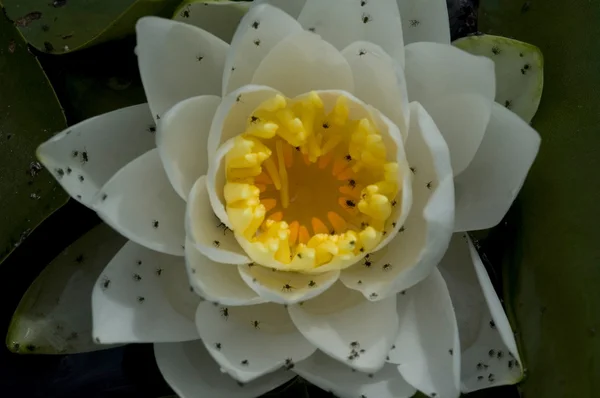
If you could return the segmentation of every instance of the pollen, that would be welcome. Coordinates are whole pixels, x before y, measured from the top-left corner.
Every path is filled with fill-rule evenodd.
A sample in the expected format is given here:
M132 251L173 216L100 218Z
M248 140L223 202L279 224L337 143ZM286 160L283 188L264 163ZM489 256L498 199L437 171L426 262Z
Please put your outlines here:
M389 154L375 122L362 111L359 118L354 118L348 98L342 95L338 96L334 103L326 104L315 91L295 99L290 99L277 95L261 104L249 115L245 130L234 139L232 148L225 157L226 181L223 194L229 219L236 238L254 262L275 269L292 271L321 272L348 267L358 261L377 246L385 234L384 225L394 212L392 208L399 194L399 168L392 154Z

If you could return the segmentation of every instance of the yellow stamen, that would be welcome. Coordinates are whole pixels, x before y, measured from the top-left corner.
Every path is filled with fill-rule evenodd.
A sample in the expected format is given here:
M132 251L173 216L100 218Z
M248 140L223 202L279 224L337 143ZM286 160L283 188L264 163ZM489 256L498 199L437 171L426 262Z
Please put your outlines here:
M279 175L281 183L281 198L282 206L285 210L289 205L289 194L288 177L284 159L283 143L280 139L276 143L276 149L278 161L278 165Z

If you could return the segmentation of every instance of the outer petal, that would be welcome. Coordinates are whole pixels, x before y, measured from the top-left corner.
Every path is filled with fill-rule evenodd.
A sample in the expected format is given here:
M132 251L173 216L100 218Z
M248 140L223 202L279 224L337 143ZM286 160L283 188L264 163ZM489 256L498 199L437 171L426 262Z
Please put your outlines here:
M417 42L435 42L445 44L450 44L450 34L449 19L447 5L445 0L397 0L400 10L402 22L404 40L405 44Z
M304 27L318 34L337 48L341 50L356 41L368 41L380 46L400 65L404 67L404 46L401 20L399 10L395 0L358 0L354 1L342 0L307 0L305 5L297 19Z
M263 4L270 4L281 9L287 13L294 18L298 18L307 0L253 0L253 7Z
M351 69L346 60L332 45L309 32L301 32L287 37L276 45L262 61L256 70L252 79L252 84L269 86L279 90L288 97L296 96L316 89L337 89L352 92L354 87Z
M219 147L228 140L236 136L245 130L251 113L263 102L281 93L277 90L264 86L246 85L224 97L215 114L208 138L208 155L209 159L213 159Z
M183 22L200 28L205 30L226 42L230 43L240 20L247 11L250 6L248 2L243 2L224 0L206 0L204 1L198 0L185 1L175 13L172 19L176 21Z
M187 239L185 254L187 270L189 279L192 286L196 292L207 300L230 306L258 304L264 302L244 281L239 275L237 267L225 264L215 262L201 254L191 242Z
M239 274L246 284L266 301L284 304L295 304L299 302L308 300L317 296L325 291L337 281L339 276L339 271L332 271L324 273L312 275L302 273L278 271L252 263L239 266Z
M394 122L401 132L404 139L408 138L408 131L410 112L408 104L408 96L403 69L380 47L368 42L359 41L351 44L342 51L348 62L353 72L355 89L354 94L360 99L376 108Z
M185 99L201 95L221 95L220 85L225 58L229 47L227 43L205 31L190 25L166 19L151 17L144 17L139 20L136 26L137 38L137 52L141 77L152 113L156 120L162 116L166 111L177 103Z
M189 291L183 258L168 255L152 251L130 241L113 258L102 273L95 286L92 294L93 334L97 343L160 342L172 342L198 339L198 334L194 324L193 312L200 300L198 296Z
M235 238L232 231L216 217L212 210L205 175L197 180L190 194L186 214L186 233L188 239L200 253L212 260L219 263L234 264L246 264L251 261L246 255Z
M37 156L42 163L55 177L70 196L86 206L90 207L98 191L118 170L131 161L154 147L154 136L155 126L147 104L142 104L122 109L88 119L56 135L41 145L37 150Z
M175 193L165 174L158 154L158 150L154 149L137 158L123 168L105 184L97 196L93 207L104 221L124 236L135 242L151 249L169 254L178 255L183 255L185 202Z
M296 329L283 306L269 303L245 307L224 307L207 302L203 302L198 307L196 315L196 324L203 342L211 355L224 371L240 382L248 382L273 371L283 366L291 366L294 362L303 360L312 354L316 349Z
M276 45L289 35L302 32L302 28L298 22L280 9L265 4L252 7L241 21L231 43L231 48L226 58L223 80L222 92L223 96L249 83L252 79L256 70L263 60Z
M398 319L396 309L396 298L392 297L376 302L368 302L356 292L346 289L342 284L336 284L316 298L299 305L289 306L289 313L294 323L306 338L329 356L360 371L374 373L383 367L388 353L398 330Z
M416 392L415 388L406 382L398 372L396 366L389 364L384 365L383 369L373 374L359 373L354 369L337 362L330 357L320 352L316 352L312 356L296 365L293 370L304 378L317 386L342 398L368 397L379 398L407 398L413 396Z
M472 160L481 142L491 114L491 109L495 94L494 62L484 57L476 57L454 47L440 44L439 43L412 43L406 47L406 78L410 101L419 101L431 115L444 136L450 150L453 169L455 176L463 171Z
M453 307L448 290L440 272L436 268L430 276L404 294L398 295L398 310L400 321L400 331L395 342L394 347L389 354L389 362L399 364L398 368L403 377L411 384L429 397L448 398L458 397L460 393L460 350L458 329Z
M169 110L161 119L158 125L157 140L157 145L162 162L168 177L174 189L185 201L196 180L207 172L207 161L208 157L207 150L208 135L216 109L220 103L220 98L216 96L199 96L182 101Z
M410 104L411 114L411 124L409 138L406 145L408 159L413 175L413 206L405 223L394 225L398 233L395 240L379 251L368 255L362 263L343 271L339 279L348 287L360 291L370 300L377 300L402 291L414 285L427 277L443 256L452 234L454 217L454 194L452 174L448 149L442 136L431 118L419 103L414 102Z
M154 349L157 364L164 378L180 398L196 398L200 397L215 398L225 397L230 398L255 398L276 388L293 378L294 374L283 370L273 372L246 384L237 382L226 374L221 371L218 365L209 354L200 340L187 342L155 344Z
M509 209L521 188L539 149L540 143L540 138L537 132L518 116L500 104L495 103L492 109L492 116L483 140L477 154L468 168L455 179L456 189L456 231L475 230L489 228L499 223Z
M523 376L523 370L516 344L510 325L483 264L474 246L466 234L455 234L446 255L440 264L441 270L448 285L459 323L459 330L461 337L462 362L461 389L466 393L484 388L520 382Z
M487 56L495 63L496 81L497 90L495 100L521 117L527 122L531 122L538 108L542 95L544 78L543 73L543 57L540 49L532 45L509 38L490 35L474 35L454 41L453 45L475 55Z

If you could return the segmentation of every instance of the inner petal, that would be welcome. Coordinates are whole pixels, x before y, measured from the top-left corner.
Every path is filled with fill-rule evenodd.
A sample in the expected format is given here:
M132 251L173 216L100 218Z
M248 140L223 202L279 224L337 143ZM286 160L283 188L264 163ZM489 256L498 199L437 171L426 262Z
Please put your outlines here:
M327 106L317 92L313 92L291 100L278 94L261 104L248 118L246 130L234 138L234 145L226 156L226 181L224 192L227 213L236 237L253 261L271 268L293 271L323 272L347 267L357 262L380 242L400 189L401 172L394 153L388 154L383 138L368 110L362 108L358 118L349 106L347 97L341 95Z

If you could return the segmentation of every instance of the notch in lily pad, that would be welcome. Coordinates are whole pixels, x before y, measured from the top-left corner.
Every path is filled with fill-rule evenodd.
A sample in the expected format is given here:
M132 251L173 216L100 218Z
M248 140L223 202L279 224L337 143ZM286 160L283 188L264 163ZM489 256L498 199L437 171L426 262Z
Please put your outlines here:
M530 123L538 108L543 90L543 55L538 47L513 39L491 35L474 35L455 40L453 45L471 54L490 58L495 63L496 81L496 102L500 103L518 115L527 122Z

